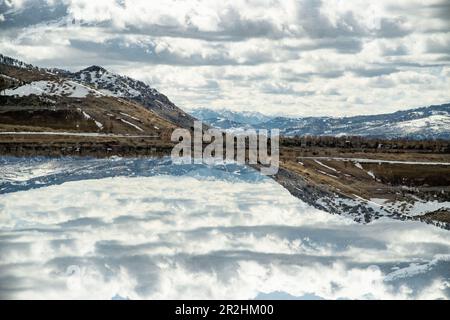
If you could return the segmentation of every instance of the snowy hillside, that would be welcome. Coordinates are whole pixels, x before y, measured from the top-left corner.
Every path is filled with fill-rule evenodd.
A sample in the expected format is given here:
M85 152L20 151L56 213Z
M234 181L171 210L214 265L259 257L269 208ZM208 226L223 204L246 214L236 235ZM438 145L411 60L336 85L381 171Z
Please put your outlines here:
M128 77L121 76L110 72L103 68L98 66L92 66L70 75L70 77L76 81L83 83L86 83L104 93L107 95L118 97L134 98L140 95L145 91L148 91L154 95L158 95L160 93L155 89L151 88L142 82L134 80Z
M16 96L16 95L20 97L32 95L32 94L37 95L63 96L77 98L83 98L90 94L97 96L101 95L100 93L88 87L78 83L71 81L63 81L59 82L53 81L36 81L11 89L3 90L2 95L12 96Z
M129 99L139 103L156 113L160 116L182 127L192 127L194 119L170 101L167 97L148 85L141 81L136 80L110 72L103 68L98 66L92 66L75 73L65 75L74 81L88 85L107 95L116 97Z
M144 135L148 137L166 137L165 129L171 132L178 124L163 115L167 113L176 119L178 107L171 105L169 100L155 90L143 83L129 78L113 74L100 67L91 67L76 73L58 69L51 69L39 68L8 57L0 55L0 98L2 107L0 111L0 132L4 134L19 133L28 135L38 132L48 135L57 133L72 137L76 135L80 137L92 134L102 134L115 137L127 135ZM157 108L144 101L149 96L162 100L161 105Z
M154 113L168 121L178 126L187 128L192 127L195 119L172 103L167 97L145 83L141 81L136 80L110 72L104 68L99 66L92 66L74 73L60 69L48 69L40 68L0 54L0 65L8 68L18 70L23 69L33 75L31 79L19 81L9 76L6 71L0 71L2 83L7 83L3 88L1 95L11 96L46 95L55 95L76 98L84 98L91 94L98 97L102 95L126 99L140 104Z

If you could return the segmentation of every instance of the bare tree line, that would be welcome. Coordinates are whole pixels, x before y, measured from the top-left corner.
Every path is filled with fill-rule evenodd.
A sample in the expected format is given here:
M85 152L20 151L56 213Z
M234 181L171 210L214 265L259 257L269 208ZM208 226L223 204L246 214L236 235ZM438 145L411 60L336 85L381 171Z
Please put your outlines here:
M325 136L298 136L294 137L283 137L279 140L282 147L297 147L304 148L315 147L349 149L360 149L383 150L404 150L425 151L443 153L450 153L450 141L438 139L434 140L418 140L402 138L398 139L384 139L370 138L358 136L343 137Z

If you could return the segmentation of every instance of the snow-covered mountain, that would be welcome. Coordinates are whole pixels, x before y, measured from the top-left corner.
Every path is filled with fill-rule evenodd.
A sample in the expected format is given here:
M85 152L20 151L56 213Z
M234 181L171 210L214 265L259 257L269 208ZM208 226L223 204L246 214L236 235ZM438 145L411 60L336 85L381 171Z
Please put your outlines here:
M129 78L112 73L99 66L92 66L78 72L67 75L75 81L88 84L106 95L118 97L133 98L138 96L148 90L153 96L160 93L155 89L151 88L143 83Z
M131 78L113 73L99 66L92 66L77 72L68 74L67 76L77 82L88 85L105 94L111 96L129 99L134 101L153 111L160 116L182 127L188 128L193 126L194 118L173 104L167 97L148 85L141 81L135 80Z
M450 139L450 103L395 112L388 114L336 118L330 117L306 117L302 118L272 117L261 115L248 120L251 115L227 111L217 111L201 109L191 112L194 116L214 126L224 129L247 128L251 127L255 128L280 129L281 133L286 136L305 135L319 135L342 136L348 135L378 137L386 138L443 139Z
M91 137L92 141L101 136L136 136L152 139L154 144L160 146L170 141L170 135L176 127L184 126L188 128L192 126L193 118L187 115L156 90L139 81L111 73L100 67L95 66L73 73L65 70L40 68L11 58L0 55L0 132L4 134L14 134L21 132L30 135L37 132L46 134L39 142L40 147L51 150L51 144L44 144L52 139L47 138L55 134L73 137ZM93 152L106 152L112 150L111 146L99 145ZM148 142L141 141L144 150L148 150ZM57 150L66 150L65 147Z
M163 118L178 126L186 128L192 127L195 119L172 103L167 97L143 82L113 73L99 66L92 66L74 73L65 70L57 69L48 69L40 68L0 54L0 65L22 69L31 72L36 76L24 80L22 73L20 81L5 74L0 77L0 81L2 81L2 95L19 96L29 95L33 94L38 95L57 95L67 97L80 98L85 97L90 94L96 96L107 96L129 100L138 103Z

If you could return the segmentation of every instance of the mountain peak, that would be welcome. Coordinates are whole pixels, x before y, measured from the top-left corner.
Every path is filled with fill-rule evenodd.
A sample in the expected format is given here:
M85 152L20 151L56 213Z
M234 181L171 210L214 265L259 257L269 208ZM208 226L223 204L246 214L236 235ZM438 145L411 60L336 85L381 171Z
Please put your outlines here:
M106 73L107 71L106 69L100 66L96 65L93 65L84 69L80 70L81 73L86 72L91 72L102 73Z

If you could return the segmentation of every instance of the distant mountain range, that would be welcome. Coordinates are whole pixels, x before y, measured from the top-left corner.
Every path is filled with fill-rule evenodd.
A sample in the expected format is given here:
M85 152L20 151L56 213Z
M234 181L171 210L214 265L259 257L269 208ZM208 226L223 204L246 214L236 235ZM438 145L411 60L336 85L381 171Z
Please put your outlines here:
M236 112L225 110L198 109L191 112L193 116L215 127L226 129L246 129L250 128L263 129L273 129L278 128L282 134L287 136L304 135L354 136L389 138L434 139L450 139L450 104L442 104L395 112L387 114L335 118L331 117L310 117L296 118L267 116L260 113Z
M196 118L205 122L217 128L225 129L244 128L251 128L255 126L258 126L273 119L273 117L267 116L261 113L257 112L249 112L245 111L241 112L237 112L229 110L224 109L220 110L202 109L197 109L190 112L190 114Z

